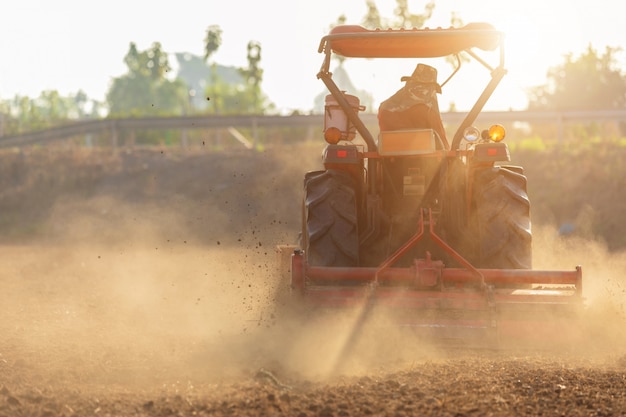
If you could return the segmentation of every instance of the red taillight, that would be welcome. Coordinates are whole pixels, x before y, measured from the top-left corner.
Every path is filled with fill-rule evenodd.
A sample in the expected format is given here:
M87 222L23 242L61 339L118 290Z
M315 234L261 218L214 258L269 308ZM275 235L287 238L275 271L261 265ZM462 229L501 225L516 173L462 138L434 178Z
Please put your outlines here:
M324 149L323 160L325 165L330 164L359 164L362 162L362 158L360 158L356 146L352 145L345 146L339 145L329 145Z
M498 143L491 142L487 143L483 143L475 145L474 160L477 162L508 161L510 161L510 158L508 148L504 143L500 142Z

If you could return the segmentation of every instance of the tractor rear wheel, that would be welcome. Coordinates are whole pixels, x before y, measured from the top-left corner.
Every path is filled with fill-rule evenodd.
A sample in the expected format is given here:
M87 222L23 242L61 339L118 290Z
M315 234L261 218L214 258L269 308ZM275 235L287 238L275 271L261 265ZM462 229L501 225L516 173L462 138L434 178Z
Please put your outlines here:
M527 181L520 168L495 166L477 172L474 183L473 206L471 217L471 227L473 231L474 261L475 266L482 268L505 269L530 269L532 265L532 244L530 212L530 204L527 192Z
M356 198L354 179L347 173L333 169L325 171L318 171L310 173L305 177L303 209L303 245L309 266L359 266L359 247Z

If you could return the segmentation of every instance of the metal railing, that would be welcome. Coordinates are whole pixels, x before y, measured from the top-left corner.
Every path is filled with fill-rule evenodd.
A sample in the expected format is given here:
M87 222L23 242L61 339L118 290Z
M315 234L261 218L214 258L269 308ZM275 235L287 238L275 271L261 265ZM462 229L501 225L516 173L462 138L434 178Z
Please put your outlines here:
M293 115L289 116L267 115L236 115L230 116L208 115L198 115L196 116L131 118L114 119L84 120L43 130L11 135L0 136L0 147L18 147L53 142L86 135L106 134L110 135L112 146L116 146L120 131L161 130L179 130L184 131L196 129L244 128L252 131L253 142L255 140L257 129L272 127L323 127L323 115ZM557 125L561 140L564 124L575 122L608 121L622 122L626 120L626 109L622 110L582 111L559 112L517 111L482 112L477 118L477 122L487 123L491 122L506 123L518 122L535 123L549 123ZM447 112L441 114L444 124L458 125L465 116L466 112ZM359 115L364 123L371 125L377 123L377 115L372 113L366 113Z

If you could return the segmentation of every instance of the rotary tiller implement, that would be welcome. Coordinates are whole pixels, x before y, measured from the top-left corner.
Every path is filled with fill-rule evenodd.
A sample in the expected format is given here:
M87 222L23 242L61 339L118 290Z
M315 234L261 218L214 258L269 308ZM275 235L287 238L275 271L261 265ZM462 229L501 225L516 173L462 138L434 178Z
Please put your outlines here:
M474 23L461 28L368 30L358 26L338 26L322 39L319 50L325 56L318 76L332 93L326 97L324 135L327 145L323 153L323 169L305 174L301 241L298 247L286 249L292 252L289 279L293 297L298 297L302 304L313 307L336 308L360 307L362 312L354 333L369 316L382 309L396 323L431 338L477 341L493 347L506 341L539 343L571 340L575 319L583 302L581 267L568 271L538 271L532 269L530 205L523 168L511 164L503 126L495 124L484 130L473 127L476 118L505 73L503 35L488 24ZM345 93L333 82L330 64L333 53L348 58L409 58L434 59L451 56L457 65L446 80L439 85L435 67L419 62L410 76L403 76L404 86L380 105L378 112L379 131L376 139L357 114L365 109L358 97ZM439 113L437 95L469 58L487 69L492 77L449 141ZM494 54L497 65L490 65L482 55Z
M291 256L291 281L292 295L305 303L311 310L352 308L359 309L364 316L359 319L360 325L376 309L399 325L431 342L458 342L471 346L496 347L559 346L576 342L583 336L577 324L582 304L582 270L580 266L570 271L503 269L476 269L436 235L432 218L429 213L428 221L421 217L417 233L378 267L329 267L308 265L303 251L296 248ZM394 263L421 240L430 238L458 260L463 268L446 268L441 260L433 260L429 251L425 258L414 260L412 265L405 267L393 267Z

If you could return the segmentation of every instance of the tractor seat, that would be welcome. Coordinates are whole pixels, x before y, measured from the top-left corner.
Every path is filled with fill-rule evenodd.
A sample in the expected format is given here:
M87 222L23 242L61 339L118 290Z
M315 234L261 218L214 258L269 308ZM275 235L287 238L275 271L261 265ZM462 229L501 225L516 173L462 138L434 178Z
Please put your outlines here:
M419 63L411 76L405 76L400 79L406 84L392 96L380 104L378 115L380 132L413 129L432 129L439 138L438 142L442 149L449 149L438 106L437 93L441 93L441 88L437 81L437 70L433 67Z

